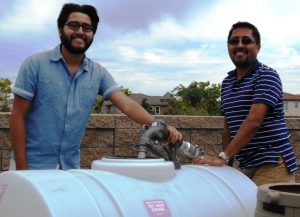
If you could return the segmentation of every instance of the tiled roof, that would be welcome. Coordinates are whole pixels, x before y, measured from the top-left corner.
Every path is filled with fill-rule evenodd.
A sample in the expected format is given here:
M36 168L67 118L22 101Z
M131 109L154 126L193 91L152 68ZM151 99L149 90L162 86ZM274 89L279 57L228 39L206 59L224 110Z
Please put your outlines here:
M165 94L164 97L160 96L149 96L144 94L138 93L132 93L132 94L128 96L133 99L139 103L140 105L145 97L146 100L147 98L147 103L150 105L167 105L165 101L162 101L166 99Z
M283 100L286 101L300 101L300 95L298 95L287 93L283 93Z
M172 96L170 93L166 93L164 96L149 96L144 94L138 93L132 93L128 96L140 104L142 104L143 99L145 98L147 99L147 103L151 106L162 106L162 105L166 106L167 104L166 100L172 98ZM109 101L104 101L104 104L107 106L112 105L112 103L108 100Z

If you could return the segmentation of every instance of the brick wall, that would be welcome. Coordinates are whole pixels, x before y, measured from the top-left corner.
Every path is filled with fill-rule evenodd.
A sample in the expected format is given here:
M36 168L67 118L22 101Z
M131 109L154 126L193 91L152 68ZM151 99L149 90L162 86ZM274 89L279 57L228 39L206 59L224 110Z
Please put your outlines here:
M136 151L134 147L139 142L141 126L132 121L124 115L92 115L87 126L86 132L81 144L81 168L90 168L91 162L104 156L136 156ZM156 116L156 117L165 119L169 125L172 125L182 132L185 140L203 147L207 154L218 154L221 150L221 135L223 127L223 117L199 116ZM9 130L9 121L10 113L0 113L0 172L8 170L11 147L8 134ZM286 121L292 137L291 140L295 151L297 155L298 162L300 163L300 118L287 118ZM189 163L188 159L181 155L181 163ZM297 181L300 182L300 172L297 170Z

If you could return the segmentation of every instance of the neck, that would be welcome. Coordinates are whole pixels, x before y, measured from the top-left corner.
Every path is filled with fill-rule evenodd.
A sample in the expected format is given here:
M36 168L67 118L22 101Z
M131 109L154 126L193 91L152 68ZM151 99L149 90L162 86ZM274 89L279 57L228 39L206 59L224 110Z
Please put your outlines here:
M236 69L237 74L236 72L237 80L241 80L247 73L250 68L251 67L246 67L248 68L236 68Z
M82 54L77 54L69 52L63 45L61 51L64 58L68 64L76 64L80 65L82 62L85 54L84 53Z
M75 74L78 68L82 62L85 54L77 54L69 52L64 46L62 46L61 51L64 58L67 64L72 75L76 75Z
M243 78L245 76L255 63L255 61L253 62L252 63L242 67L240 66L236 66L236 72L237 80L239 80Z

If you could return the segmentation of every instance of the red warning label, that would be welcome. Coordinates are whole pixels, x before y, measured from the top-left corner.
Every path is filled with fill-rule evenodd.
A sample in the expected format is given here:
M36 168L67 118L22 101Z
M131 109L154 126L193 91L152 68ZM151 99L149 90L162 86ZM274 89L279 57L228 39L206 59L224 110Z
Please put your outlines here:
M150 217L171 217L171 215L168 207L166 202L163 200L146 200L145 199L144 204L146 207L148 213Z

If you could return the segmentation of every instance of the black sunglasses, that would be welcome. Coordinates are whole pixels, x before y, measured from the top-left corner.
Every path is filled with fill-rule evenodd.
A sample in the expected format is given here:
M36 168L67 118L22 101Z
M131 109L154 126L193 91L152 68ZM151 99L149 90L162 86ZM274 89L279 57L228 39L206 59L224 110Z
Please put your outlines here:
M235 38L232 38L228 40L228 44L233 45L238 45L240 42L244 45L248 45L252 43L256 43L256 42L252 40L252 39L248 37L237 38L233 37Z
M91 32L93 29L92 25L86 23L80 24L79 22L75 21L71 21L65 24L66 25L72 30L76 31L81 27L82 27L82 31L85 32Z

